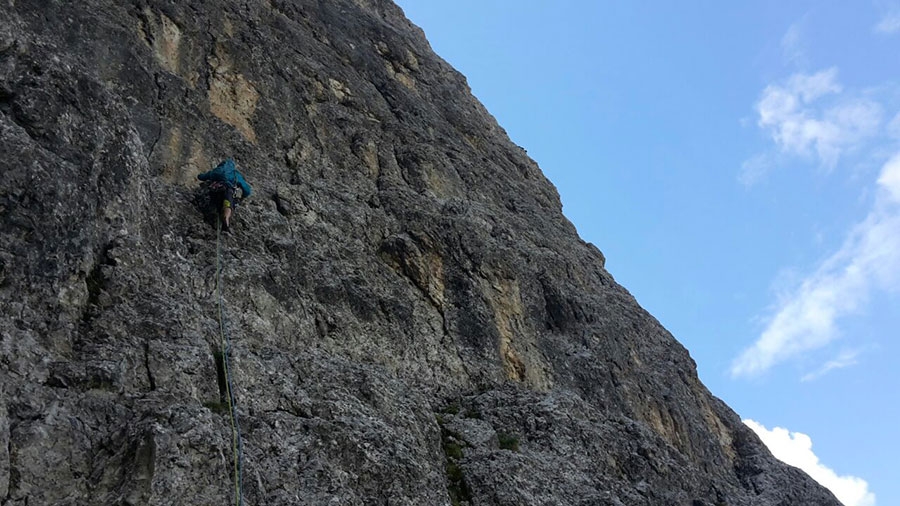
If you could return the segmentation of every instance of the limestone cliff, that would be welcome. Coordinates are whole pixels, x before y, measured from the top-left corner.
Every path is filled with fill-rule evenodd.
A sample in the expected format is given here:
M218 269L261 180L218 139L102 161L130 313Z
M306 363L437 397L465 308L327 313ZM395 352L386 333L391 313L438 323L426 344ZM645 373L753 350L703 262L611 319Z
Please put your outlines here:
M256 193L236 214L233 233L223 239L223 286L237 403L243 431L245 505L831 505L838 501L801 472L777 462L731 410L703 388L688 352L605 271L601 251L581 240L562 213L558 194L537 167L472 96L463 77L433 53L422 33L388 0L0 0L0 505L234 504L231 479L232 435L222 396L215 286L216 232L203 218L197 175L230 154L253 185Z

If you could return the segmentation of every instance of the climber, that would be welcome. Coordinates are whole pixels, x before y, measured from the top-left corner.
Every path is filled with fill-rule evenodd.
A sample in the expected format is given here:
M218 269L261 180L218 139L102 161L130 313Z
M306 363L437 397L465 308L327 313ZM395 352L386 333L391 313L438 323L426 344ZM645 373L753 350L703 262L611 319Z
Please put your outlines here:
M224 219L223 230L228 231L230 227L230 221L232 210L236 203L234 193L236 186L241 188L241 196L240 201L252 195L252 189L243 176L237 169L233 158L228 158L212 170L198 175L197 178L202 181L211 181L210 189L212 192L223 193L222 197L222 216Z

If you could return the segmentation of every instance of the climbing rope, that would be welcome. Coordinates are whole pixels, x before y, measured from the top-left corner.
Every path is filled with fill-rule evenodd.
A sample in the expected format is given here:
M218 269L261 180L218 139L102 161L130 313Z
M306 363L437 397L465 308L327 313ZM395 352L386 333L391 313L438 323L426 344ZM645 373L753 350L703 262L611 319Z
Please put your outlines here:
M225 378L226 398L231 421L232 434L234 494L236 506L243 506L242 467L242 441L231 375L230 361L231 343L225 328L225 314L221 286L221 220L221 216L217 219L216 240L216 289L218 305L219 326L222 366Z

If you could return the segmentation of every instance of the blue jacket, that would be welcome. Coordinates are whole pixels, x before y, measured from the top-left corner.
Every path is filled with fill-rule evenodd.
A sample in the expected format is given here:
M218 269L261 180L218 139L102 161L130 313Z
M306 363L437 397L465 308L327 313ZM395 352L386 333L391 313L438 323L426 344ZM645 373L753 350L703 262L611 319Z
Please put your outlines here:
M234 187L239 186L242 191L242 198L248 197L252 194L252 190L250 186L239 171L237 170L233 159L229 158L219 164L215 169L198 175L197 178L202 181L222 181Z

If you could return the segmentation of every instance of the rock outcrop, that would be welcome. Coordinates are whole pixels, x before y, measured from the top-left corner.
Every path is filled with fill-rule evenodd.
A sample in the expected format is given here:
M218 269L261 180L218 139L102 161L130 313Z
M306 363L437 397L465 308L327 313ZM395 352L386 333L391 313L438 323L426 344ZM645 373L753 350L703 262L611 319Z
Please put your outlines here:
M256 192L235 214L232 234L223 239L223 283L237 403L243 429L244 503L255 505L830 505L839 503L800 471L776 461L737 415L705 389L686 350L606 272L601 251L581 240L563 215L557 191L471 94L464 78L432 52L423 34L388 0L81 0L0 0L0 505L233 504L231 427L222 396L215 286L216 230L203 220L196 174L233 155Z

